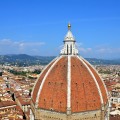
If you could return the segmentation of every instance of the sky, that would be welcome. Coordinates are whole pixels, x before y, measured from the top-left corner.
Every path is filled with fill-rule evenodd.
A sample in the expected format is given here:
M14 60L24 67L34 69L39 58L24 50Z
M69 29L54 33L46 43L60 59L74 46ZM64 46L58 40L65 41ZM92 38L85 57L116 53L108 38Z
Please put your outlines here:
M30 55L49 56L58 56L63 46L63 41L68 29L67 30L67 26L70 21L71 24L71 30L76 40L76 44L80 55L86 58L93 58L112 59L116 59L120 58L120 0L0 0L0 55L13 54L26 54Z

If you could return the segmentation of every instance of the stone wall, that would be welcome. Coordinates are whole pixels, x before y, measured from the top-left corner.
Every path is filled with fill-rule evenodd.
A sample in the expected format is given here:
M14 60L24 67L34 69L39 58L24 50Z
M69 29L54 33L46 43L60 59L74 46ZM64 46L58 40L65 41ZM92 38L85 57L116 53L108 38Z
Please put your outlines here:
M104 105L104 109L103 111L101 110L90 111L77 113L73 113L70 115L65 114L67 113L62 113L56 112L52 110L51 111L49 110L45 110L37 108L35 108L35 104L34 106L33 102L31 102L31 108L32 112L35 117L35 120L105 120L105 116L104 118L105 114L107 118L107 116L106 114L109 114L107 113L108 111L108 103L105 107ZM106 119L107 120L109 119Z
M35 116L35 120L86 120L84 119L91 120L101 120L101 111L100 110L85 112L72 114L70 115L66 115L66 113L59 113L51 111L42 110L38 109L39 110L36 110Z
M35 119L38 120L67 120L67 118L65 117L67 117L65 113L59 113L51 111L42 110L38 109L37 111L36 109Z

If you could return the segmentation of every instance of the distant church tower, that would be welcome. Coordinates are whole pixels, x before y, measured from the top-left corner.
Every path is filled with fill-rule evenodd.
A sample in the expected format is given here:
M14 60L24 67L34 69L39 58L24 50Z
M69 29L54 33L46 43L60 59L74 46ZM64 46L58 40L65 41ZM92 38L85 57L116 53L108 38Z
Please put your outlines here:
M60 56L56 57L53 61L48 64L42 72L36 82L32 92L31 107L30 116L30 120L109 120L108 105L108 96L106 87L104 83L94 68L90 63L80 56L78 54L78 50L75 45L75 39L72 34L71 30L71 26L72 25L68 24L68 31L64 39L64 46L60 53Z

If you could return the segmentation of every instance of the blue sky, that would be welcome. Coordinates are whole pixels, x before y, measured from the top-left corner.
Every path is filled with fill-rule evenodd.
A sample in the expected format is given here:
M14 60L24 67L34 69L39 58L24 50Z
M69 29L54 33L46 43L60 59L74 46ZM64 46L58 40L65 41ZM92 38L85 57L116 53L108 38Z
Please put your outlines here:
M0 0L0 54L21 54L25 53L26 54L33 55L50 56L59 55L60 49L62 49L63 41L64 37L67 32L67 25L69 21L72 26L72 32L76 39L80 55L84 57L89 57L109 59L120 58L120 0Z

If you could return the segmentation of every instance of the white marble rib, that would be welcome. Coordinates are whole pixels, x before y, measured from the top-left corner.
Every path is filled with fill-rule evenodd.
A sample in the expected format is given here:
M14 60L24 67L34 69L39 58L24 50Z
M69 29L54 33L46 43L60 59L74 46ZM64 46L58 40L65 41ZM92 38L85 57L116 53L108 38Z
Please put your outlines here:
M71 57L72 56L68 55L68 67L67 71L68 69L67 74L67 109L69 109L70 111L71 105Z

